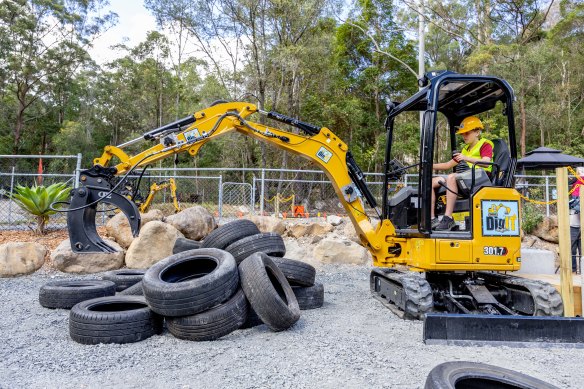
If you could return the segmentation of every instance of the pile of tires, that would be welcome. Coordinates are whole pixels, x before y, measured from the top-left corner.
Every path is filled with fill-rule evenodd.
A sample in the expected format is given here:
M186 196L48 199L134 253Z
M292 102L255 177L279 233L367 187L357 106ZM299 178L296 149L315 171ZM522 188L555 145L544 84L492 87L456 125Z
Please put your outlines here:
M241 326L247 317L248 303L240 288L239 274L235 260L232 255L225 251L212 248L200 248L175 254L153 265L145 274L142 285L145 298L152 310L165 318L168 331L178 338L190 340L213 340L232 332Z
M124 279L128 277L136 277L136 272L130 270L130 274L116 278L116 274L105 274L104 279L114 275L115 280L66 280L52 281L42 286L39 292L39 302L43 307L52 308L71 309L69 317L69 332L72 339L83 344L114 343L127 343L136 342L162 332L162 317L151 311L143 297L135 296L115 296L116 289L125 287L125 281L134 282Z
M315 282L315 268L300 261L284 258L285 246L280 234L260 233L256 225L248 220L236 220L214 230L201 242L185 240L177 241L172 255L162 260L146 270L121 269L105 273L102 280L67 281L47 284L41 288L39 300L44 307L71 309L69 330L72 339L83 344L136 342L162 332L163 321L171 334L180 339L199 341L215 340L238 329L264 324L274 331L286 330L299 320L301 310L321 307L325 298L322 284Z

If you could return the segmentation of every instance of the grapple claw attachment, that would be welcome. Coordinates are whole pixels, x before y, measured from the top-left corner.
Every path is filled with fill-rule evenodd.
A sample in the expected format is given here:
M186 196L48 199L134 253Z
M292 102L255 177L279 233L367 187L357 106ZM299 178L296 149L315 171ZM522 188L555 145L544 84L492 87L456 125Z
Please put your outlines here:
M96 211L98 203L92 204L98 200L101 202L113 205L119 208L127 218L129 222L133 236L137 236L139 232L141 219L139 211L136 205L132 201L120 194L115 192L109 193L110 189L109 185L101 186L85 185L71 191L71 196L70 209L74 210L67 213L67 223L71 247L74 252L103 252L110 253L118 251L109 245L98 235L96 227ZM93 205L85 207L88 203Z

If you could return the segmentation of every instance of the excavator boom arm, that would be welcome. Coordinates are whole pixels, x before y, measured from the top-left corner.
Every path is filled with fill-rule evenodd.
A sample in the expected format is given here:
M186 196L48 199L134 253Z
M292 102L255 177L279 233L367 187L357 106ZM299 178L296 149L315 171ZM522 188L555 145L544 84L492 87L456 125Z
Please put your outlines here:
M106 146L101 157L95 159L94 164L105 168L110 165L114 156L120 160L114 168L116 176L130 172L134 168L145 166L178 153L187 152L194 157L204 144L213 139L234 131L268 143L309 160L318 165L328 176L340 201L347 212L363 245L375 256L379 255L383 245L380 238L393 231L393 227L389 221L384 222L384 234L377 233L370 222L364 208L363 198L377 212L375 200L367 188L362 172L355 163L345 143L329 129L325 127L321 128L274 112L261 111L253 104L242 102L219 103L196 113L182 120L182 123L190 122L185 128L180 126L180 121L167 125L161 130L154 130L144 135L144 139L158 139L159 143L133 156L128 155L123 149L126 145L138 143L141 139L128 142L120 146ZM259 113L269 118L297 128L306 134L298 134L247 120L253 113Z

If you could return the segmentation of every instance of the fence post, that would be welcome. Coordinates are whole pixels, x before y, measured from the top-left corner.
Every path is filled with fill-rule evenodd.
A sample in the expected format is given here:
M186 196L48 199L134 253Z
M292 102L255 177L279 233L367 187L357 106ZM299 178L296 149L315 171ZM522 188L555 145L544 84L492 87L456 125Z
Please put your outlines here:
M222 179L222 175L220 175L219 178L219 188L218 207L218 212L220 219L222 216L222 206L223 198Z
M546 196L545 194L546 208L546 216L549 217L550 215L549 195L549 176L546 176L545 180Z
M75 173L75 177L74 188L78 188L79 183L79 179L81 167L82 157L82 153L78 153L77 155L77 159Z
M264 207L265 187L265 171L263 168L261 171L261 180L260 199L260 215L263 216L264 212Z
M254 215L255 213L255 202L256 184L256 178L254 173L252 176L252 189L251 208L251 214Z
M8 223L10 227L12 224L12 205L13 201L12 199L14 183L15 167L16 166L12 166L11 178L10 191L10 199L8 205L9 206L8 213Z

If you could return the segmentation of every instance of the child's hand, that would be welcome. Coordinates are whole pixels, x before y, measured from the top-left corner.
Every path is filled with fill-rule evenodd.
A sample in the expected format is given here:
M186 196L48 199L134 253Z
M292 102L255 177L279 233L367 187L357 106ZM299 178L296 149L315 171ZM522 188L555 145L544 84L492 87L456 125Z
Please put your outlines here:
M465 156L460 153L454 153L452 157L457 163L465 160Z

